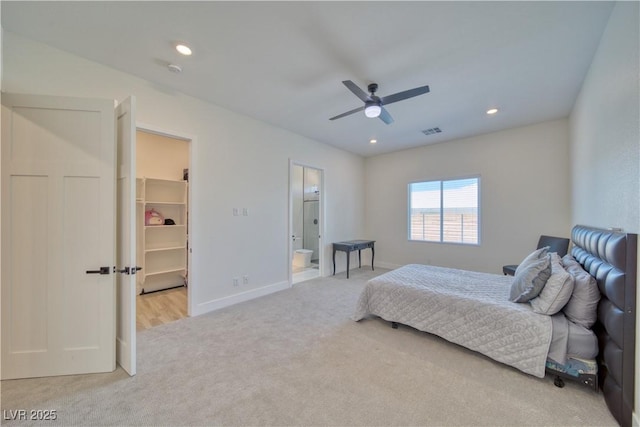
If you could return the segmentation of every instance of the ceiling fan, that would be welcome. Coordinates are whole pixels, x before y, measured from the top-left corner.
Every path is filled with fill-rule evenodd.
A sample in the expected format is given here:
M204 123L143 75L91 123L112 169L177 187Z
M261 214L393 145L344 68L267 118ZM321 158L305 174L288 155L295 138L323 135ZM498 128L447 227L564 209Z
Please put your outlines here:
M369 84L367 88L370 94L368 95L359 87L349 79L341 82L361 100L365 103L364 106L357 108L331 118L330 120L338 119L360 111L364 111L366 116L370 118L378 117L387 124L391 124L394 120L383 106L430 92L428 85L408 90L383 97L378 97L375 94L379 86L375 83Z

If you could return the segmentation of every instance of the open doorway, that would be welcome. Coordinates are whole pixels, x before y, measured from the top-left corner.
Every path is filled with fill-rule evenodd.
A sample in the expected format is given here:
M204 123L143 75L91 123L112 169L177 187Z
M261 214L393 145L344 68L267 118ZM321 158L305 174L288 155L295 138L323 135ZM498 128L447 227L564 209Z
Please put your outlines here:
M290 163L290 227L291 243L290 248L291 282L292 284L318 277L320 276L322 256L321 232L322 220L322 196L323 170L308 166Z
M189 197L188 182L190 163L190 139L139 128L136 133L136 168L137 260L142 269L137 275L136 298L136 329L143 330L158 325L175 321L188 316L188 281L189 277L188 238Z

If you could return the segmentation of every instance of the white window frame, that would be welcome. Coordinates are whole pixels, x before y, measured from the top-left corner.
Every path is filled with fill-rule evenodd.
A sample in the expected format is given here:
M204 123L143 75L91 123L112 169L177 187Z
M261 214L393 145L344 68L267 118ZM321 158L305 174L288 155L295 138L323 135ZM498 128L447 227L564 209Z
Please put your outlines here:
M407 186L407 237L410 242L417 242L460 245L471 246L479 246L481 243L482 230L481 209L481 179L480 175L465 176L450 178L435 178L410 182ZM444 195L442 190L445 183L452 181L467 180L476 178L478 191L477 196L477 242L466 242L444 241L444 221L442 221L443 215L443 201ZM413 184L433 183L440 182L440 234L438 240L416 239L412 237L411 229L412 213L412 206L411 202L412 192L411 188Z

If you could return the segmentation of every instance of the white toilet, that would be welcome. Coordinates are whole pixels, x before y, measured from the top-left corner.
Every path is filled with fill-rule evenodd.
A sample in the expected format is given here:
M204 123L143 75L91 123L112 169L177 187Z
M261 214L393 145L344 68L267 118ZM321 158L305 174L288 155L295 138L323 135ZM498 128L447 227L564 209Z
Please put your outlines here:
M305 249L298 249L294 251L293 261L293 265L297 267L310 267L311 263L311 257L313 253L313 250Z

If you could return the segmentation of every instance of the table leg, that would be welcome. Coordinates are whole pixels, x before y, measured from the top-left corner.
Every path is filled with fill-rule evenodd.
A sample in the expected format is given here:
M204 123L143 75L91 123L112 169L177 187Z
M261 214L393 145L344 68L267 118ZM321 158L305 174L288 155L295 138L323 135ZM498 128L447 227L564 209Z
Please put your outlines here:
M347 250L346 252L347 256L347 278L349 278L350 262L350 251Z
M361 268L361 251L359 248L358 252L359 262L359 268Z
M374 248L373 246L371 247L372 253L372 272L374 269L374 257L375 255Z
M333 249L333 275L335 275L336 267L335 263L335 259L336 249Z

